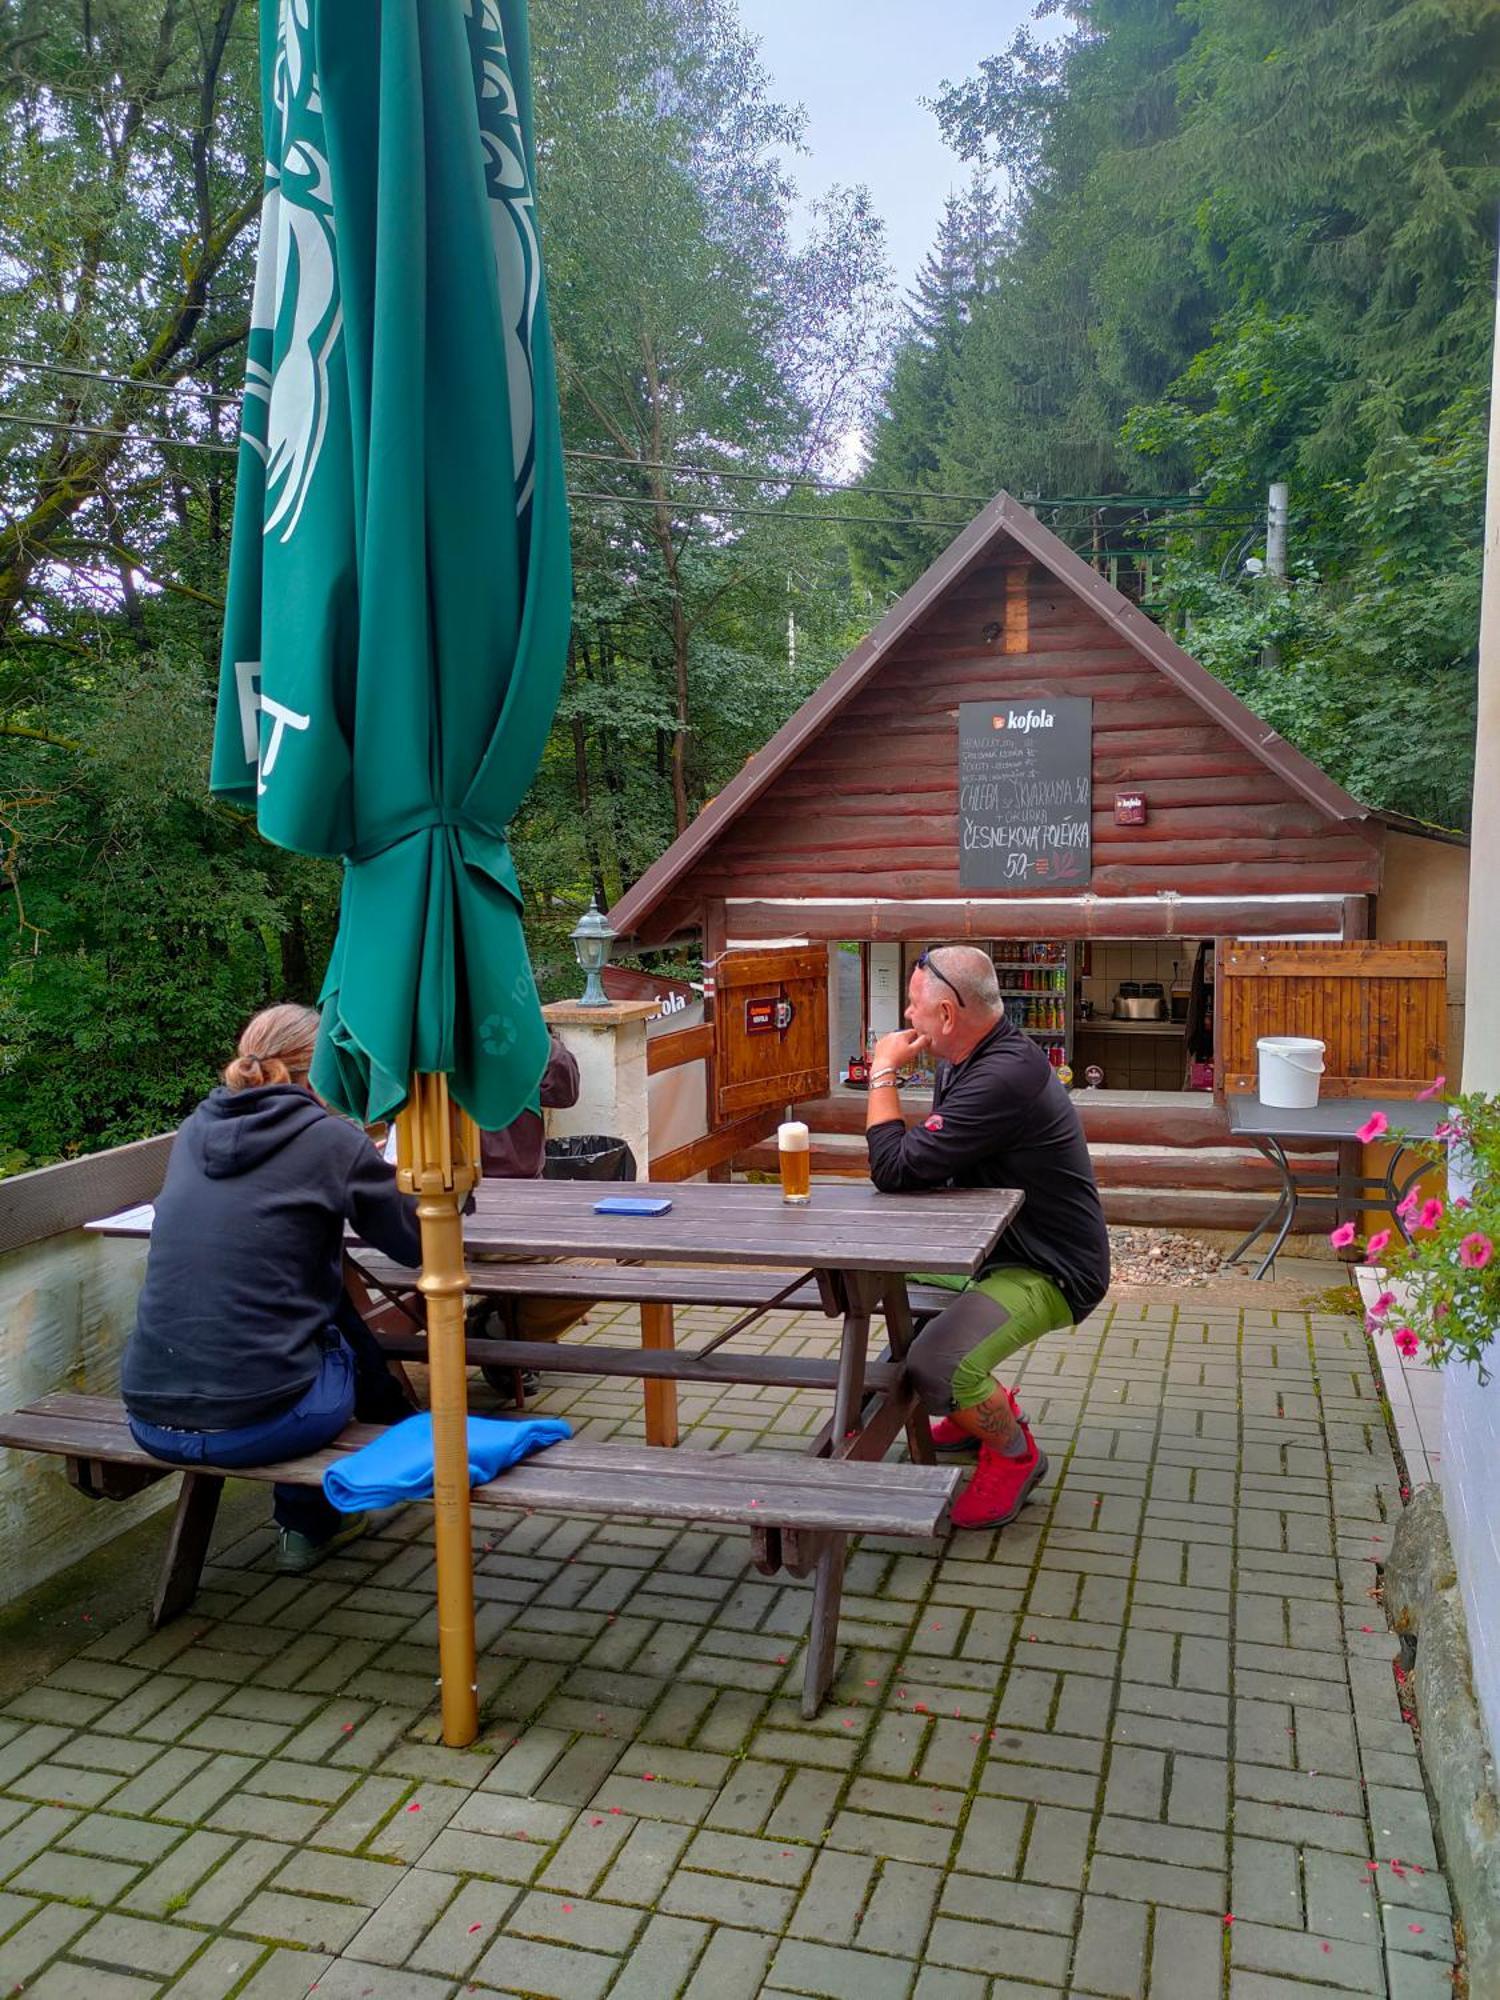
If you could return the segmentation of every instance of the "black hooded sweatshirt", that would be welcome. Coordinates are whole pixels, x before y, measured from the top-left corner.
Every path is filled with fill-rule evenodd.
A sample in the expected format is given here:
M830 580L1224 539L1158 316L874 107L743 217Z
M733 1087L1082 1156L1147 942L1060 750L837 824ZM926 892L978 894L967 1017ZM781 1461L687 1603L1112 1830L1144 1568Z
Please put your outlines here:
M394 1173L358 1127L328 1112L300 1085L278 1084L238 1091L216 1088L179 1128L159 1197L137 1319L122 1365L122 1395L129 1413L148 1424L212 1432L258 1422L289 1409L314 1382L343 1297L342 1241L346 1221L362 1239L402 1264L417 1265L421 1255L415 1200L399 1192Z

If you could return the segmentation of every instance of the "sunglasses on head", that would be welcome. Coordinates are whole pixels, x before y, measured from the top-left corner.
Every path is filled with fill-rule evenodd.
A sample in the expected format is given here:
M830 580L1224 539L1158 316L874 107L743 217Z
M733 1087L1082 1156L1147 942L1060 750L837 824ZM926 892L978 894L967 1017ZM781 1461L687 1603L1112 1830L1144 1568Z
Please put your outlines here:
M947 987L953 994L958 1006L962 1009L965 1005L964 998L955 984L934 962L930 951L924 949L916 961L917 968L929 973Z

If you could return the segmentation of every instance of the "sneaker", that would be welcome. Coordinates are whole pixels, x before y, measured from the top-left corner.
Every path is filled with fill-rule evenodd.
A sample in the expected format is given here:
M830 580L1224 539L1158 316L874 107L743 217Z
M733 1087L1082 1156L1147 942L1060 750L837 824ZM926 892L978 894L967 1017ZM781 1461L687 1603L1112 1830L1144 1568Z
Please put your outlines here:
M931 1422L930 1426L933 1443L936 1449L947 1451L977 1451L979 1443L978 1437L963 1428L951 1417L944 1417ZM1013 1390L1006 1390L1012 1413L1021 1426L1030 1450L1033 1440L1017 1395Z
M1019 1457L1007 1457L987 1445L981 1447L975 1472L952 1510L953 1526L961 1528L1000 1528L1015 1520L1036 1485L1045 1476L1050 1462L1031 1440L1027 1452Z
M371 1523L369 1513L350 1515L328 1538L316 1541L299 1531L278 1527L277 1572L284 1574L304 1574L313 1569L330 1554L363 1534Z

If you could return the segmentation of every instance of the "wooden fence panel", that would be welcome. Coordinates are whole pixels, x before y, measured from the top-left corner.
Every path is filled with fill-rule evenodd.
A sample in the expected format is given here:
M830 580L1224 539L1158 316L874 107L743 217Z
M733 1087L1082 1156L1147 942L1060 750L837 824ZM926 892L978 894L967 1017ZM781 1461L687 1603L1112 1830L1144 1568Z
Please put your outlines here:
M1227 940L1220 950L1216 969L1219 1083L1227 1094L1253 1094L1257 1088L1257 1042L1261 1036L1307 1036L1326 1043L1322 1096L1411 1097L1442 1071L1445 1059L1447 1006L1447 953L1443 943L1427 941L1260 941Z

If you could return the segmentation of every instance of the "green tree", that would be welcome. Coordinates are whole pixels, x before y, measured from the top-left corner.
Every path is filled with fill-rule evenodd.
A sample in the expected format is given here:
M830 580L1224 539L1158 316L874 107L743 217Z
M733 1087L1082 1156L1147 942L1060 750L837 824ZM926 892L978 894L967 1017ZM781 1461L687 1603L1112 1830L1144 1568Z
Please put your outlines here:
M325 872L266 847L248 821L210 805L204 781L232 488L238 353L247 320L261 156L254 7L232 0L194 8L179 0L7 0L0 12L0 447L0 866L8 922L0 976L0 1164L21 1165L163 1129L203 1090L242 1018L271 994L316 992L336 885Z

